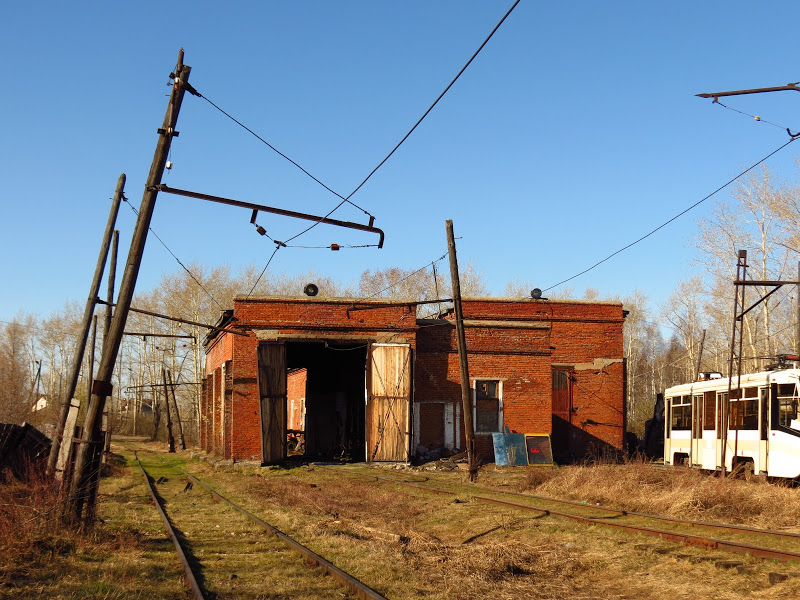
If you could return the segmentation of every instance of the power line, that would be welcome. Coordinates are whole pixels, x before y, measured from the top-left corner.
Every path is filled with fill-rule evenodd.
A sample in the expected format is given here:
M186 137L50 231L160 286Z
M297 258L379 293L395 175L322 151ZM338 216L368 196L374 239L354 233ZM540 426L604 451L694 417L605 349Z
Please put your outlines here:
M767 160L793 142L796 138L792 137L791 139L769 154L740 173L712 192L703 198L633 242L614 252L588 268L574 275L555 284L543 289L543 291L548 291L574 279L594 269L608 260L646 239L679 218L724 189L750 171Z
M151 227L148 227L149 231L153 234L169 253L195 282L222 311L224 309L211 293L207 290L197 278L180 260L171 250L166 244ZM139 212L128 200L124 195L122 197L134 213L138 216Z
M382 294L385 291L397 286L401 283L409 279L418 273L424 270L447 257L447 252L440 257L430 262L410 273L406 276L373 294L362 298L355 302L371 299Z
M216 109L235 123L244 129L280 156L292 164L314 181L331 193L342 199L342 203L347 202L362 211L369 216L373 216L369 212L349 200L331 188L304 168L297 162L282 152L250 128L224 110L208 98L195 90L194 95L203 99Z
M281 247L281 246L277 244L272 254L268 260L264 268L256 280L246 298L249 298L252 293L269 266L277 252Z
M516 0L492 30L483 42L457 74L436 99L399 142L395 146L380 162L358 185L347 197L343 196L315 177L295 161L280 151L244 124L236 119L213 102L192 88L187 88L191 93L206 100L209 104L257 138L275 152L293 164L308 176L341 200L324 218L327 218L347 202L372 217L370 213L350 200L389 159L410 136L456 82L482 50L521 0ZM318 225L322 219L284 241L287 243L303 235Z
M500 20L483 42L453 79L441 93L433 103L400 141L389 153L345 199L349 200L372 176L394 153L408 138L418 126L427 116L450 89L482 50L502 24L520 2L520 0L516 0Z

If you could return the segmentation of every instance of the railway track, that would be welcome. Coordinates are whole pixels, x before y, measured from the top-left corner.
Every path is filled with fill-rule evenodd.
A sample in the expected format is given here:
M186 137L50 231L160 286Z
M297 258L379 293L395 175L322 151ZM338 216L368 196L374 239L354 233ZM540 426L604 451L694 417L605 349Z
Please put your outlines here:
M233 597L265 597L272 594L281 594L280 586L286 588L285 597L341 598L345 589L348 596L371 600L387 600L382 595L268 523L232 502L191 474L159 458L161 464L144 466L135 451L135 459L140 469L147 488L174 545L183 569L187 585L195 599ZM195 485L203 490L203 494L196 494ZM296 553L302 560L286 555Z
M453 483L428 478L412 480L395 476L381 476L345 467L334 467L316 464L317 467L376 480L380 482L412 487L432 493L457 496L467 493L475 500L518 510L533 512L611 528L660 538L665 540L707 549L713 549L765 559L800 562L800 534L791 532L709 522L694 521L594 505L479 486ZM731 537L726 539L690 533L694 529L705 529L726 533ZM780 539L789 547L783 548L768 547L755 542L764 538ZM670 524L671 529L658 529L652 526L653 522ZM570 506L577 511L573 512L558 510L555 506ZM516 501L498 498L493 496L515 497ZM478 495L475 490L481 491L487 495Z

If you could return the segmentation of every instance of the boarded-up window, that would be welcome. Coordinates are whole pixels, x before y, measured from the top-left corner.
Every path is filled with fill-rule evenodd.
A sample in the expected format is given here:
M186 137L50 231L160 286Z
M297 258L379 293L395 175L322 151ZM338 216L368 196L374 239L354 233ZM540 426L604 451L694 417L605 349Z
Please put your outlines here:
M427 449L436 449L444 447L444 429L445 425L444 412L445 403L422 403L417 405L419 412L419 422L420 426L419 435L419 444Z
M497 380L479 380L475 382L475 429L476 433L492 433L501 431L500 414L500 382Z

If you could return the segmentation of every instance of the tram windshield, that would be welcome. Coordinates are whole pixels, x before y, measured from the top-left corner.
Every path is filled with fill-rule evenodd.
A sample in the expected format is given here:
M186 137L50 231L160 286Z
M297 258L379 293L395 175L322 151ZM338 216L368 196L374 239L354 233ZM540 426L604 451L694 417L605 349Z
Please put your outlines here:
M798 421L798 406L800 402L798 395L797 385L794 382L789 384L778 384L777 388L779 407L779 425L786 427L791 427L793 420ZM800 430L800 426L796 421L795 428Z

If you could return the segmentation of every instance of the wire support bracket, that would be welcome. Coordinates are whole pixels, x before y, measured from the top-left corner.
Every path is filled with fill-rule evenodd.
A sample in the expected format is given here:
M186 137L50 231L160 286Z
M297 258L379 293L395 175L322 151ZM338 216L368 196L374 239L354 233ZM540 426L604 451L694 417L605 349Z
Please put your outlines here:
M374 217L370 217L370 224L366 225L303 213L216 196L169 187L163 184L148 187L149 191L156 191L193 198L249 209L255 211L261 211L288 217L306 220L378 234L379 240L377 247L382 248L385 235L383 230L373 226ZM255 213L251 216L251 223L254 223ZM279 242L279 246L285 244Z

